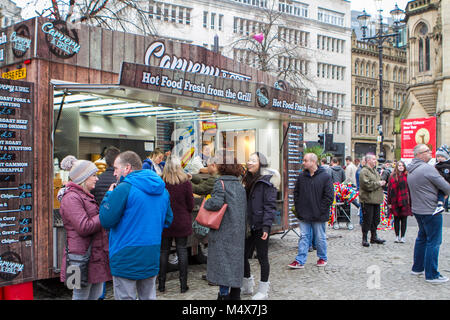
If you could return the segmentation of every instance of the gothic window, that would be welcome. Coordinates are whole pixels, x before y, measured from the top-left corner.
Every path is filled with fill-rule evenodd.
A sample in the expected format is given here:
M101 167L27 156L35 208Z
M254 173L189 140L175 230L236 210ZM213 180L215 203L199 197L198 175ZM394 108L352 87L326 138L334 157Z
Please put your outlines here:
M418 27L418 35L417 35L419 39L418 42L418 56L419 60L418 62L419 68L419 72L423 72L431 70L430 69L430 38L428 35L428 27L423 23L421 23Z

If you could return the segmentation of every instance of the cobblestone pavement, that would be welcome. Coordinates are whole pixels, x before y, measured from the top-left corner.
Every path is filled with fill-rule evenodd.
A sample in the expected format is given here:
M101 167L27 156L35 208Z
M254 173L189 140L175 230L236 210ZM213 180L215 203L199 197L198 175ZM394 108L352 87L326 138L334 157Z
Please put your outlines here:
M281 234L273 235L270 240L269 253L271 267L270 274L271 287L268 299L285 300L291 299L306 300L310 299L321 300L345 299L356 300L400 300L417 299L430 300L450 298L450 282L438 285L426 283L423 276L418 277L410 274L413 256L413 248L418 229L411 216L406 236L406 243L394 243L395 236L393 230L379 231L377 236L388 241L383 245L374 244L367 248L361 246L361 233L360 226L356 224L354 230L346 230L344 223L342 229L336 230L328 227L328 265L320 268L315 265L317 258L315 251L310 253L304 269L291 270L286 266L293 261L297 252L298 237L294 232L290 232L281 240ZM218 286L211 286L200 277L206 273L206 265L190 265L188 279L189 291L181 295L177 271L169 273L165 293L157 292L157 300L202 300L217 299ZM71 292L55 281L51 288L41 283L36 286L35 299L71 299ZM450 277L450 228L444 227L439 261L439 269L442 274ZM259 278L259 266L256 259L251 259L251 270L258 282ZM108 282L106 300L113 300L112 283ZM242 296L243 301L252 298L249 296Z

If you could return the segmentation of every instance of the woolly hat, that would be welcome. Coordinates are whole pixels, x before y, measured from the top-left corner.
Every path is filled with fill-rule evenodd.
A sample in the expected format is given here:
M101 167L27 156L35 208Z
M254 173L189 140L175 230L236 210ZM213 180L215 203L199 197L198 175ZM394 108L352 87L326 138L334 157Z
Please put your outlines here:
M72 156L66 156L61 162L61 169L70 171L69 176L71 181L77 184L82 184L85 180L98 171L98 169L96 165L90 161L84 160L79 160Z
M448 146L444 144L436 151L436 156L440 155L441 156L448 160L450 159L450 151Z

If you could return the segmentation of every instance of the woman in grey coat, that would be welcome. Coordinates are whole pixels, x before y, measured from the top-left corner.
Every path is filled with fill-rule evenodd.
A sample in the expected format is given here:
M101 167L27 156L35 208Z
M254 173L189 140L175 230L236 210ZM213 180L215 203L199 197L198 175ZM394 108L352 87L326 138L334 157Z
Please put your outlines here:
M246 193L238 178L243 173L243 168L234 159L233 164L218 164L220 178L217 179L210 199L205 202L205 209L213 211L217 211L226 203L228 206L218 230L210 230L208 236L207 280L220 286L218 300L240 300L240 290L244 273L245 224L246 218Z

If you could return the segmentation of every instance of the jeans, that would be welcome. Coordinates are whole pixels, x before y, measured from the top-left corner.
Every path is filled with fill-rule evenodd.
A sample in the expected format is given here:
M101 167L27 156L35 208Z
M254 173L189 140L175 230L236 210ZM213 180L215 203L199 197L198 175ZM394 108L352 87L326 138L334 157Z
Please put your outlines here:
M102 282L103 283L90 284L89 283L87 287L79 289L73 289L72 301L73 300L98 300L101 295L102 295L103 287L104 283Z
M308 252L309 247L312 240L312 235L314 231L316 239L315 239L317 250L317 254L318 258L327 261L327 251L326 228L326 222L304 222L300 221L300 226L301 236L298 243L298 254L296 258L297 262L303 265L306 263Z
M442 242L442 234L443 218L441 214L431 215L420 215L414 214L415 217L418 223L419 229L414 248L414 257L412 271L417 272L421 272L425 270L425 277L428 281L439 277L438 266L439 249Z
M438 202L442 202L444 205L445 201L445 194L440 190L438 190Z

